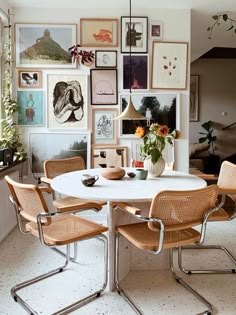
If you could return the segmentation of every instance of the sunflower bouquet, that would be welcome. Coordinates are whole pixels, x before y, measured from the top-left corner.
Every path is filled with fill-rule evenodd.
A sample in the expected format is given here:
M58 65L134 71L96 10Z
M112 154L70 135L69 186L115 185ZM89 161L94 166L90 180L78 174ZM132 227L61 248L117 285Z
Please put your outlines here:
M168 143L173 146L173 140L175 139L179 139L180 137L180 131L176 129L174 129L170 134L170 128L166 125L160 125L157 123L153 123L149 128L147 132L146 132L145 128L141 127L140 126L136 128L135 134L138 138L142 138L143 139L143 143L141 146L141 155L144 159L150 156L151 158L152 163L155 164L162 155L163 150L164 150L167 143Z

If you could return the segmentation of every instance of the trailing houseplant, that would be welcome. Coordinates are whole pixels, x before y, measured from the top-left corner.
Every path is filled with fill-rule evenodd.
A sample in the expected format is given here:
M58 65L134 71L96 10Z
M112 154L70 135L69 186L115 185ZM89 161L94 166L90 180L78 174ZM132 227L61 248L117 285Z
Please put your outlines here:
M222 22L226 24L226 31L231 32L235 35L236 35L236 29L235 24L236 26L236 21L227 14L225 13L221 13L223 14L217 14L212 16L213 22L213 24L207 28L208 34L208 38L210 39L212 38L212 34L215 27L217 26L219 27L222 23Z
M3 81L3 88L2 101L3 113L4 117L1 121L2 131L2 136L0 139L0 148L10 148L13 150L15 159L18 160L23 160L26 156L17 128L17 126L13 119L15 114L17 110L17 103L12 97L12 81L13 77L12 70L12 62L13 64L11 53L11 30L10 19L9 21L7 42L4 46L5 56L5 69Z

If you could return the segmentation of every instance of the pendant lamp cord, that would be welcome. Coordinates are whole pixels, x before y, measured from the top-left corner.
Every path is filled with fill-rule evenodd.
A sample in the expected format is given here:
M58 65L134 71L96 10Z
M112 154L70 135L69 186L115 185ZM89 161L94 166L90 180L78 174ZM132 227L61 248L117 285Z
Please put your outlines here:
M132 73L131 68L131 2L133 1L129 0L129 7L130 5L129 12L129 30L128 28L129 32L129 85L130 95L131 93L131 77Z

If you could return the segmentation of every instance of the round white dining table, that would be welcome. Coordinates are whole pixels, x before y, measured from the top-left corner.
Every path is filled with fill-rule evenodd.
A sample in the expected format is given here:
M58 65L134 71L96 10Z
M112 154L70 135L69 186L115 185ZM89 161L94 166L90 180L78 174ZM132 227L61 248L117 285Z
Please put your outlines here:
M196 176L167 169L160 177L149 177L145 180L140 180L135 177L133 178L128 177L127 172L135 172L135 168L123 168L126 170L126 174L121 180L109 180L100 175L104 168L98 168L96 169L87 169L63 174L52 179L51 186L55 191L61 194L93 200L106 201L108 206L107 223L109 229L108 238L108 242L109 260L108 264L109 276L109 288L112 292L114 288L114 266L115 248L114 244L115 236L115 228L116 224L113 213L112 202L116 201L131 202L150 202L157 193L163 190L192 190L202 188L206 186L206 182L202 179ZM83 174L99 175L99 178L95 184L91 187L83 186L81 179Z

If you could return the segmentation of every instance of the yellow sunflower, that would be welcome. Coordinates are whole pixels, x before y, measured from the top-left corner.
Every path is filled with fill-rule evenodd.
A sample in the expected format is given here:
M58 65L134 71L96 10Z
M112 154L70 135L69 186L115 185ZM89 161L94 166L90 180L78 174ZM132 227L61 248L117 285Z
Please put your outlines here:
M139 127L136 128L135 135L139 138L143 138L145 134L145 129L144 128L139 126Z

